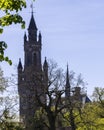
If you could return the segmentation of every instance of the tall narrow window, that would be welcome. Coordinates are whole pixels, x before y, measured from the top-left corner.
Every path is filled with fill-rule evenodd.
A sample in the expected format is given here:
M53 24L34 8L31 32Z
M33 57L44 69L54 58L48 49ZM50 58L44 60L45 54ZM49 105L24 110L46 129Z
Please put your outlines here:
M37 65L37 54L35 53L33 53L33 64L36 65Z
M32 61L31 54L28 52L26 55L26 64L27 66L31 65Z

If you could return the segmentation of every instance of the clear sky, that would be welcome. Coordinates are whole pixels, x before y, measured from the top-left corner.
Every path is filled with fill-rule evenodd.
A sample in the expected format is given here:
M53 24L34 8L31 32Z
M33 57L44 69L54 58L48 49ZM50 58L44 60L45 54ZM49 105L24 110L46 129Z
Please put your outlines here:
M34 4L34 16L38 29L41 31L42 35L42 58L44 59L45 55L48 59L53 59L58 63L59 67L62 67L65 71L66 69L66 65L68 61L69 67L69 69L75 71L76 73L77 74L82 73L84 80L88 83L87 87L87 91L89 95L91 95L93 91L94 87L98 86L99 87L103 87L104 85L104 0L37 0ZM16 73L16 66L14 66L18 64L18 60L21 56L22 62L23 60L23 40L24 32L28 30L27 29L31 15L30 0L26 1L28 2L27 9L24 9L22 13L21 13L23 17L26 22L26 28L25 30L21 30L20 25L12 26L5 28L4 33L0 36L0 40L4 40L9 44L6 54L11 58L13 62L13 66L10 66L6 63L0 63L4 71L6 76L7 76L11 73Z

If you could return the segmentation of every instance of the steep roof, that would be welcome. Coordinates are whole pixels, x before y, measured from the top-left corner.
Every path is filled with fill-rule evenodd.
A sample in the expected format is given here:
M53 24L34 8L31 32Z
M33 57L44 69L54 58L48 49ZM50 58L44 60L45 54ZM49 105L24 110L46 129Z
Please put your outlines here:
M37 30L37 28L33 14L33 11L32 13L29 26L28 29L31 30Z

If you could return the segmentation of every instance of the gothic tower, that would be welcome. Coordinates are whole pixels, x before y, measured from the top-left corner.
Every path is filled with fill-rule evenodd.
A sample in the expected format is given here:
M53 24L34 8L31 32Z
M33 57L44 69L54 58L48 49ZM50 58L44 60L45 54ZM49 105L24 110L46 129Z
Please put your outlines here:
M35 112L39 107L36 97L37 92L38 94L43 93L44 88L43 90L44 85L42 83L44 82L45 86L47 84L48 72L48 66L46 58L45 59L43 67L42 68L41 57L42 41L42 37L40 31L37 35L38 31L37 28L33 14L33 10L32 12L30 22L28 29L28 37L25 32L24 39L24 66L22 67L21 59L19 59L18 70L18 90L19 96L20 114L20 121L21 121L25 124L26 128L26 130L29 130L30 126L29 121L33 119L34 117ZM42 100L44 101L46 100L45 95L42 95ZM29 129L28 127L29 125Z

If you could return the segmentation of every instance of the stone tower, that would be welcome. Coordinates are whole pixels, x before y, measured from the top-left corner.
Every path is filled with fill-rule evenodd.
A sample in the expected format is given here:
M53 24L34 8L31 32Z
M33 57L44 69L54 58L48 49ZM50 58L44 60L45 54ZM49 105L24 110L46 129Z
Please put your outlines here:
M28 29L28 37L25 32L24 39L24 66L22 66L21 59L19 59L18 70L18 90L19 96L20 114L20 121L24 123L25 124L26 130L29 130L31 124L29 124L30 120L32 120L36 111L39 107L39 104L36 98L36 95L41 95L41 101L42 99L45 103L46 100L44 92L44 86L48 85L47 84L48 72L48 66L46 58L45 59L43 66L42 68L41 57L42 41L42 37L40 31L37 35L38 32L34 17L32 11L30 22ZM29 129L28 127L29 125Z

